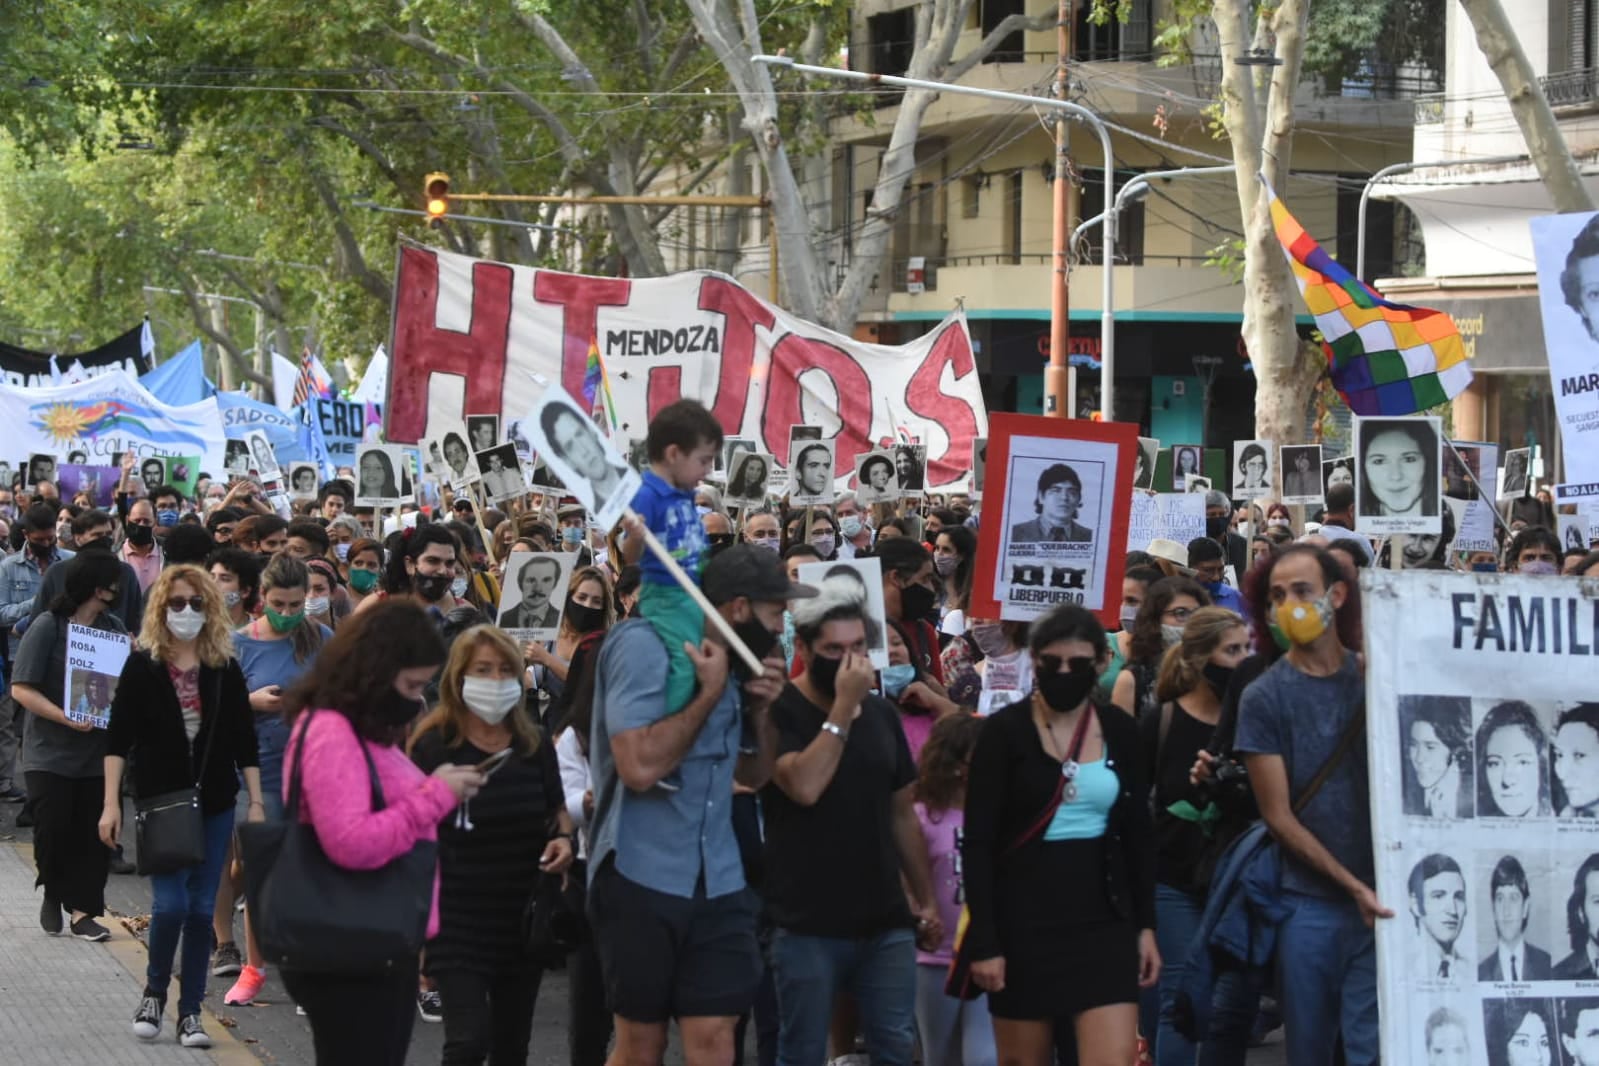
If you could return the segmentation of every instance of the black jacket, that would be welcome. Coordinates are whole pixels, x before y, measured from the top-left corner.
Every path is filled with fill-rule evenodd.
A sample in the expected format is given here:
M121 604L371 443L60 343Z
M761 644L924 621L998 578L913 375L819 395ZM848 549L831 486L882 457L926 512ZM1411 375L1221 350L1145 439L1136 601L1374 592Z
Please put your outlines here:
M1054 791L1060 764L1044 752L1033 720L1030 697L992 714L983 725L971 762L964 821L963 880L970 919L971 958L978 961L1001 954L995 911L999 878L1006 876L1005 852L1039 817ZM1154 929L1154 837L1148 801L1149 789L1138 728L1132 716L1108 704L1098 710L1106 756L1119 781L1118 796L1109 813L1104 837L1106 897L1113 911L1140 929ZM1044 846L1041 833L1022 846L1022 852ZM1049 885L1038 885L1038 893L1051 893Z
M257 738L245 678L236 659L230 659L224 668L200 667L201 726L191 747L185 732L181 708L166 664L154 660L146 651L134 649L127 658L112 702L108 732L108 754L126 758L134 752L132 779L135 798L142 799L193 787L213 731L219 729L200 787L202 812L208 816L233 808L238 789L237 768L258 766Z

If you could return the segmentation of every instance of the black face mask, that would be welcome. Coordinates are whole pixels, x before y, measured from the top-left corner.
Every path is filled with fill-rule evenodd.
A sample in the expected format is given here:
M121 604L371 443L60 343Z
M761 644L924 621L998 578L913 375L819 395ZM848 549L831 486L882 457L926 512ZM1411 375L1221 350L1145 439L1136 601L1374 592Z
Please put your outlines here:
M1225 667L1215 663L1207 662L1202 669L1202 675L1218 696L1225 696L1231 679L1234 672L1233 668Z
M126 535L128 542L138 547L147 547L153 542L154 536L153 528L137 524L129 524L126 529Z
M378 716L387 726L400 727L407 725L424 711L425 707L423 701L406 698L391 686L381 699L377 709Z
M1212 539L1221 540L1228 531L1229 520L1226 516L1206 517L1206 535Z
M55 549L54 542L42 544L29 541L28 546L31 553L37 558L42 560L47 559L51 556Z
M1047 663L1036 676L1037 689L1049 707L1059 713L1069 712L1080 706L1097 682L1098 676L1092 660L1084 659L1070 660L1068 671L1049 670Z
M778 642L778 636L767 629L759 619L753 618L732 626L735 633L758 659L764 660L767 655ZM742 656L732 655L731 669L741 681L748 681L752 675Z
M579 604L574 602L568 604L566 608L566 615L575 630L580 633L587 633L597 630L604 624L604 612L602 608Z
M907 621L925 620L936 623L936 595L932 589L920 584L903 587L900 593L902 620Z
M836 694L836 683L837 675L842 663L842 658L829 658L813 655L807 668L808 675L813 684L820 693L830 698Z
M413 579L413 584L416 594L426 602L436 602L442 599L449 590L450 586L453 582L453 575L447 572L442 574L424 575L418 572Z
M112 547L112 539L108 534L95 539L77 544L77 548L80 552L110 551Z

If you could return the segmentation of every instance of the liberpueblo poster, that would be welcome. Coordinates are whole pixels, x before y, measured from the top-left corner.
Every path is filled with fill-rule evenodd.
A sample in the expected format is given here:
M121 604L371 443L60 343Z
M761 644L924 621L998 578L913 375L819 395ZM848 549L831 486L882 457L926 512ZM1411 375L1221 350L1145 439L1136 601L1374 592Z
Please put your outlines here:
M18 456L39 453L67 456L80 452L80 465L98 466L115 465L122 452L131 451L139 458L200 455L205 470L218 471L224 468L225 442L221 413L214 398L189 405L167 405L157 400L132 377L117 369L86 381L55 387L27 388L0 387L0 425L5 427L8 448Z
M972 441L987 434L987 417L966 320L957 313L905 346L872 345L807 323L756 297L725 275L701 271L644 279L590 277L502 264L406 244L399 253L385 439L409 444L440 435L439 427L479 416L519 417L533 406L542 390L538 378L558 383L572 397L583 397L590 348L603 357L622 440L643 438L650 416L678 398L696 398L712 410L728 435L744 438L788 468L790 426L811 425L836 443L835 476L845 480L854 472L856 456L897 440L897 426L910 422L925 426L925 482L913 487L935 491L961 482L972 465Z
M25 388L52 386L64 381L86 379L120 371L136 378L152 369L153 339L147 335L148 326L140 324L95 349L73 354L56 354L34 351L0 343L0 377L7 386Z
M1551 387L1562 436L1566 480L1572 482L1599 482L1599 212L1544 215L1530 221Z
M1113 624L1118 617L1137 444L1136 425L1008 414L993 417L989 435L983 524L980 532L971 616L1031 621L1061 604L1074 603L1094 611L1104 625Z
M1369 763L1378 897L1396 916L1376 924L1383 1061L1401 1063L1589 1062L1574 1049L1599 1027L1599 703L1590 702L1599 637L1599 583L1559 577L1363 570ZM1433 1051L1441 1029L1461 1054L1440 1059ZM1542 1048L1541 1057L1517 1058L1515 1047Z

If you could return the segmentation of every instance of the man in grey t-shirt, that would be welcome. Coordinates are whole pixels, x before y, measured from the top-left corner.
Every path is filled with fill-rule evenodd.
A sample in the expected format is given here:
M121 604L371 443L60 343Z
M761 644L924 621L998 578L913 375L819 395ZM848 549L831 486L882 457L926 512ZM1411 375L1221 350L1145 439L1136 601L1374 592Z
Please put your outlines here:
M1364 725L1308 805L1295 814L1293 805L1337 751L1341 739L1364 707L1363 671L1356 653L1342 645L1336 626L1337 615L1357 595L1336 557L1322 549L1295 544L1276 557L1267 576L1274 616L1269 620L1289 640L1290 650L1242 693L1235 747L1244 757L1260 811L1283 853L1283 890L1294 911L1279 925L1277 945L1288 1061L1299 1064L1330 1063L1337 1035L1343 1034L1346 1060L1351 1066L1378 1062L1378 1020L1373 921L1394 916L1375 896Z

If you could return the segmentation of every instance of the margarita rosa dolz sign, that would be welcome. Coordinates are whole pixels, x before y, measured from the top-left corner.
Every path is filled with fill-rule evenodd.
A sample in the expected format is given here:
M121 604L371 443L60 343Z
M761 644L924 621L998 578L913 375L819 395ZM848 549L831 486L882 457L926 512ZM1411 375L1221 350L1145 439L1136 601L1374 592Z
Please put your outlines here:
M1363 571L1367 674L1368 751L1377 896L1396 915L1376 925L1383 1061L1391 1062L1578 1063L1592 1061L1575 1053L1579 1032L1599 1033L1599 708L1592 700L1599 657L1599 582L1550 576ZM1515 1048L1543 1049L1541 1057L1518 1058Z

